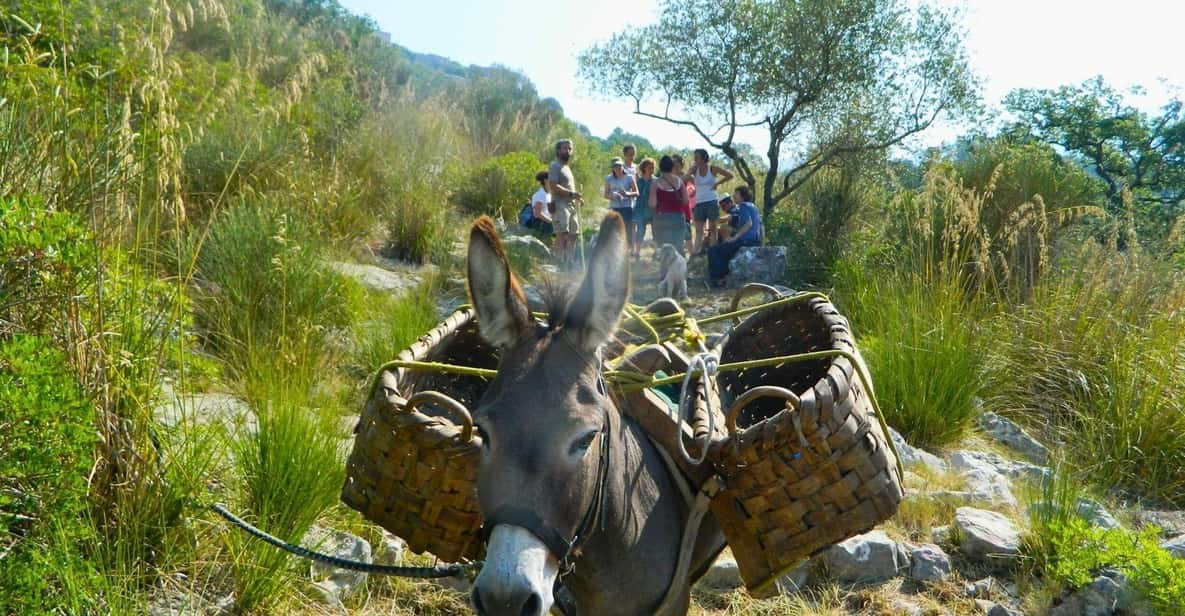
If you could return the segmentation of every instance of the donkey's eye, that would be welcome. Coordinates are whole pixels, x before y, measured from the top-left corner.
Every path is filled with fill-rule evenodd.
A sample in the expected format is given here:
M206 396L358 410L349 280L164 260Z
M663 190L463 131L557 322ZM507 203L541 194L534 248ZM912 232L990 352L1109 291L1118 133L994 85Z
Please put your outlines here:
M483 448L489 448L490 444L490 440L488 434L480 424L474 424L473 428L478 437L481 439Z
M570 455L583 455L590 447L599 432L597 431L589 431L576 440L571 446Z

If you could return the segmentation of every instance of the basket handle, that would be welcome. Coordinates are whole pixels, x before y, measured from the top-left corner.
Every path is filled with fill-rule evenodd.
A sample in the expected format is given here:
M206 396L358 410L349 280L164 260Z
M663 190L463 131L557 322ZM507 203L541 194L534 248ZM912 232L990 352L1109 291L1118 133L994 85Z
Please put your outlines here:
M767 397L779 398L787 401L796 413L799 409L800 401L798 396L785 388L774 386L757 386L746 391L733 402L726 415L726 425L730 436L736 433L736 421L740 411L751 402L757 399Z
M430 402L444 408L461 421L461 441L466 443L472 440L473 423L472 418L467 408L457 400L440 392L428 390L415 393L407 400L404 406L404 412L410 412L423 402Z
M781 298L782 294L774 287L766 284L753 282L745 284L735 294L731 302L729 312L734 312L738 310L740 302L745 298L753 295L764 294L768 296L773 300ZM740 323L740 317L733 317L734 324Z

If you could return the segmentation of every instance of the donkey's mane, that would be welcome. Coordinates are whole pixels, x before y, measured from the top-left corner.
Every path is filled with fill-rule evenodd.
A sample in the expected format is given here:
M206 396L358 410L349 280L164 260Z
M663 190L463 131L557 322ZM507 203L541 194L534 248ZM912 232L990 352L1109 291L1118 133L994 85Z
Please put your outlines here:
M571 303L577 292L577 285L554 276L545 276L541 279L539 291L542 298L547 315L547 331L557 331L565 322Z

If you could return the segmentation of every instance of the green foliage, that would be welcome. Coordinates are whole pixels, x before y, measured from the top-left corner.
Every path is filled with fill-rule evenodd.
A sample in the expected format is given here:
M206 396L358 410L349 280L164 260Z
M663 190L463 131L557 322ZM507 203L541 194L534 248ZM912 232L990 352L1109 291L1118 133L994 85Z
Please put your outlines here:
M869 366L880 406L888 423L897 429L911 442L924 447L950 444L965 436L977 413L975 398L981 393L982 345L972 317L979 308L968 301L955 279L926 279L916 273L905 271L871 271L851 262L841 262L836 274L837 299L853 322L863 354Z
M995 320L989 335L994 340L987 375L986 407L1026 422L1066 444L1070 462L1100 484L1180 505L1185 502L1185 373L1178 358L1185 339L1181 322L1185 299L1185 279L1170 266L1147 257L1118 255L1110 250L1090 245L1065 253L1048 279L1035 289L1032 301Z
M1017 129L1065 150L1078 157L1104 182L1111 215L1120 219L1124 211L1123 193L1130 190L1136 207L1136 224L1140 235L1144 240L1163 241L1177 220L1179 206L1185 198L1185 163L1179 153L1185 142L1185 121L1182 117L1183 102L1175 98L1167 102L1159 115L1153 117L1124 102L1122 94L1097 77L1076 86L1064 86L1054 90L1015 90L1005 98L1005 106L1019 117ZM1142 94L1138 88L1132 94Z
M206 330L212 348L218 350L240 376L258 359L294 370L314 370L325 361L332 329L348 326L350 298L358 292L355 284L327 267L318 257L316 238L304 221L282 210L277 204L265 202L241 202L220 213L213 222L203 243L192 237L186 249L196 255L195 276L205 284L195 305L197 323ZM265 359L254 352L265 347L272 351Z
M19 198L0 198L0 334L6 330L43 332L51 325L64 319L64 313L94 272L95 254L90 235L80 220L70 213L48 209L39 197Z
M1077 503L1082 493L1081 482L1059 468L1052 477L1043 484L1039 504L1031 509L1030 529L1024 538L1024 551L1031 558L1035 569L1058 585L1074 589L1087 585L1105 568L1117 569L1127 576L1136 595L1136 601L1145 603L1157 614L1175 614L1185 602L1185 562L1159 547L1159 529L1151 525L1137 533L1123 528L1105 529L1095 526L1077 512ZM1122 597L1120 607L1129 607L1130 598Z
M792 199L804 207L778 208L764 223L767 244L787 246L787 262L790 280L807 285L826 285L830 280L831 270L851 241L853 223L860 212L870 210L880 196L867 180L859 177L859 170L848 166L826 169L814 175Z
M391 360L401 351L438 323L438 316L435 302L440 290L440 279L432 276L404 296L396 298L384 293L367 293L353 331L354 360L367 372L371 373L384 363Z
M286 540L297 542L318 518L336 502L344 477L344 462L340 448L336 417L307 396L307 386L311 384L311 375L297 375L272 367L264 357L258 357L247 383L248 397L259 423L254 431L244 430L234 442L235 463L242 483L245 508L256 516L260 526ZM244 534L236 534L228 538L234 558L237 609L248 611L275 602L280 589L295 582L287 570L289 555ZM259 348L260 356L267 351Z
M975 106L975 85L954 15L924 5L914 8L898 0L731 2L662 2L659 21L642 27L632 26L583 52L579 58L579 76L598 92L637 101L646 115L694 127L708 145L732 159L741 180L753 187L757 171L734 142L738 126L765 126L770 144L762 193L766 214L839 155L880 151L928 127L940 114L965 112ZM654 66L684 66L681 79L654 79ZM688 32L698 33L696 55L711 61L687 62L686 43ZM671 114L671 101L689 112ZM786 159L804 161L793 167L784 166Z
M62 581L45 565L50 546L75 553L79 542L93 537L86 521L87 474L91 469L96 439L93 421L93 408L68 365L65 356L53 348L47 338L19 334L7 340L0 338L0 452L0 529L0 580L0 613L18 613L50 609L64 602Z
M528 201L538 186L533 176L547 167L534 155L528 152L512 152L491 159L474 170L465 181L465 187L456 197L457 203L467 212L475 215L488 214L512 221L516 220L517 213L522 204Z

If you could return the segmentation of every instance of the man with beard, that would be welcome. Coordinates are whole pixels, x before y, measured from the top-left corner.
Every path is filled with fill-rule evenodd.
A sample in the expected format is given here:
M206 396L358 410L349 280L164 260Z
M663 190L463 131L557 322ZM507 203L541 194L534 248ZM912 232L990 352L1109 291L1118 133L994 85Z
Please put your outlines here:
M548 172L548 184L552 197L554 212L552 217L556 240L556 254L560 264L570 266L574 264L575 246L579 236L579 225L576 202L581 200L581 194L577 191L574 176L568 164L572 153L572 140L563 138L555 144L556 159L551 163Z

